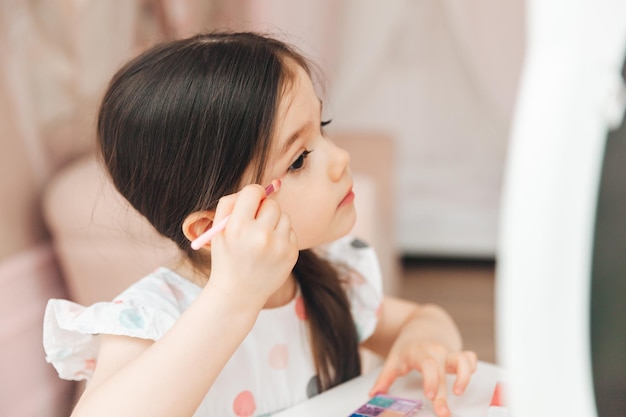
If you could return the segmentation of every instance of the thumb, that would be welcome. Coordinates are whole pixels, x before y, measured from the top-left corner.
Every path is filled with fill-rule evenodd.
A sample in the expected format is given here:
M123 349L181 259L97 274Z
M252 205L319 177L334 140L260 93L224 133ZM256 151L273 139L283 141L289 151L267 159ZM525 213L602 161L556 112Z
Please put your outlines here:
M372 388L369 393L370 397L374 396L381 393L387 393L389 389L395 380L400 376L406 374L409 370L403 370L398 368L397 363L394 361L387 360L384 366Z

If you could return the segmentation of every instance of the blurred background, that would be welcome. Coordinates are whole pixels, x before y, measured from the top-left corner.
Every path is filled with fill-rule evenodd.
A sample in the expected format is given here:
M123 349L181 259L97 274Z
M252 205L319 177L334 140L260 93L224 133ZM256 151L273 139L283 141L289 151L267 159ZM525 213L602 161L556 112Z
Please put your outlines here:
M322 77L319 81L332 136L347 137L358 171L372 177L374 186L356 193L369 216L383 264L387 291L421 302L436 302L448 309L459 323L468 349L475 349L482 360L495 362L493 319L494 272L503 167L524 52L525 1L396 0L392 1L352 0L255 1L251 0L0 0L0 317L0 416L66 416L74 385L58 379L52 367L45 362L41 342L41 322L46 299L53 297L81 298L80 287L68 279L77 272L67 254L88 252L86 246L63 247L67 226L79 220L93 223L96 211L80 197L101 192L99 181L88 184L75 166L93 154L95 117L100 98L112 74L124 62L156 42L222 28L268 32L295 45L320 66ZM72 171L84 181L77 185L64 183L63 204L59 205L59 183ZM84 207L80 219L73 209Z

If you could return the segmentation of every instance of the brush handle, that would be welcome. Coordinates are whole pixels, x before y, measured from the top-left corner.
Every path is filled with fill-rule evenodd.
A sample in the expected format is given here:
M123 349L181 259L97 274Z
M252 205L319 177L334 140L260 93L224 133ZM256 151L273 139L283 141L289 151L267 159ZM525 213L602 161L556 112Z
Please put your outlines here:
M197 250L208 243L213 237L222 231L225 227L230 216L229 214L222 220L218 223L214 225L191 242L191 249Z
M230 217L230 214L222 220L203 233L191 242L191 249L197 250L207 244L210 240L224 229ZM274 181L267 186L265 189L266 198L280 186L280 180L274 180L277 181L276 186L274 185Z

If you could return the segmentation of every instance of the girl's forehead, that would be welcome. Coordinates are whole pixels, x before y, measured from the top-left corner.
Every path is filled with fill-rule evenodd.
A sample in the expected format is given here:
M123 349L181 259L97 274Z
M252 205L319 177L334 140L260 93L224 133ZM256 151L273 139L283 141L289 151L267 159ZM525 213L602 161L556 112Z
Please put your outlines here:
M299 136L316 126L320 117L321 103L312 85L310 78L306 72L301 71L297 78L294 79L290 88L286 90L279 104L276 116L274 135L272 140L275 153L282 154L297 140Z
M278 113L279 117L284 116L289 110L293 101L302 93L303 88L306 89L307 84L311 84L310 78L307 72L303 68L293 62L292 64L286 64L286 72L279 100Z
M318 110L319 102L319 98L315 90L309 75L302 67L296 66L292 71L289 77L285 82L282 93L280 97L277 114L276 127L280 129L281 125L286 125L290 122L300 123L304 118L309 117Z

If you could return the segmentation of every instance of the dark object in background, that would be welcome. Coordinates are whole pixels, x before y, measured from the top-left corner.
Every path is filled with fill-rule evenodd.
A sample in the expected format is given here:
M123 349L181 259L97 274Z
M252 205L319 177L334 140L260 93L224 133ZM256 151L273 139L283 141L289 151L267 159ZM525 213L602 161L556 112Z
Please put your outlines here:
M591 296L591 342L593 378L598 417L617 417L626 416L626 133L625 114L622 124L615 130L608 133L598 197L592 267ZM626 79L626 65L622 71L622 77Z

